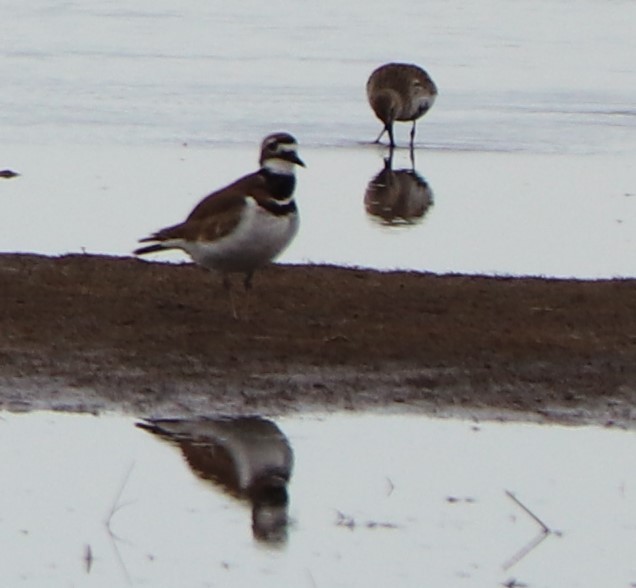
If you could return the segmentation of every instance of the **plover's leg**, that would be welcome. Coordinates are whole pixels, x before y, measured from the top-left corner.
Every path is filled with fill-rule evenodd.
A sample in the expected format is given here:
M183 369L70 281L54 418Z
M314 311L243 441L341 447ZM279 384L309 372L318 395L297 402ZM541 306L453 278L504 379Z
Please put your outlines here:
M245 294L245 306L244 304L245 312L245 320L249 322L250 314L250 304L251 298L250 294L252 287L252 282L254 274L254 271L250 271L245 274L244 282Z
M228 273L223 273L223 279L222 281L224 289L227 291L232 315L235 320L238 320L238 314L236 310L236 307L232 290L231 283Z

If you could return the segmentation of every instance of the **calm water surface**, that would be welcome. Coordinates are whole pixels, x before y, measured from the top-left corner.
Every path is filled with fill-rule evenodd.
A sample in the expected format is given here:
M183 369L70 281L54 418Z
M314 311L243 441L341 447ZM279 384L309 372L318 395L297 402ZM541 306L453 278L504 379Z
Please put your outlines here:
M232 496L223 484L203 480L196 470L215 463L214 452L207 460L135 426L135 419L119 416L94 417L42 412L0 415L0 455L3 465L3 487L0 497L0 557L5 585L18 586L310 586L498 586L513 579L532 587L573 586L595 588L602 586L632 587L636 579L636 455L633 432L606 429L468 422L401 416L346 415L287 417L268 421L293 451L294 465L289 488L287 539L270 542L254 537L249 503ZM509 490L550 529L545 534L539 524L505 493ZM249 458L248 443L234 453L239 464ZM239 448L238 433L227 428L223 434Z
M138 237L182 218L202 195L255 168L259 140L272 130L287 129L298 137L308 168L299 173L298 192L303 229L281 261L338 263L382 268L585 277L636 276L636 112L633 99L636 5L633 1L565 0L386 2L267 2L76 0L0 0L3 27L0 37L0 167L22 172L19 178L0 181L0 250L47 253L87 252L128 255ZM0 517L2 583L11 586L407 586L495 586L516 581L531 587L636 586L636 458L633 431L486 424L386 416L281 418L275 423L290 442L295 463L289 489L287 540L273 544L254 538L249 501L231 496L222 485L203 480L185 461L181 449L135 426L133 418L3 413L0 422L0 459L3 465ZM387 151L368 144L380 132L363 93L371 69L389 60L416 62L426 67L440 88L439 101L419 124L414 165L403 148L394 153L395 180L405 187L398 200L382 202L377 186ZM505 493L511 491L549 526L548 534ZM408 125L396 131L400 145L408 140Z
M463 2L434 1L421 6L403 1L383 2L257 3L138 1L64 2L37 0L28 3L0 0L3 20L0 102L1 168L12 168L24 175L0 185L0 251L129 253L138 237L182 218L202 195L255 168L259 139L271 130L285 128L297 136L309 168L300 172L298 193L303 215L302 233L281 259L286 262L322 261L382 268L585 277L636 276L636 167L636 111L633 104L636 5L632 1L490 1L471 6ZM414 61L425 66L441 88L438 102L419 124L415 168L432 195L432 204L416 189L401 196L415 214L406 224L393 203L386 202L383 214L369 214L364 202L369 183L382 171L385 151L368 144L380 129L366 102L363 88L370 70L388 60ZM395 170L411 169L408 153L400 149L393 160ZM399 144L408 140L408 124L397 129Z

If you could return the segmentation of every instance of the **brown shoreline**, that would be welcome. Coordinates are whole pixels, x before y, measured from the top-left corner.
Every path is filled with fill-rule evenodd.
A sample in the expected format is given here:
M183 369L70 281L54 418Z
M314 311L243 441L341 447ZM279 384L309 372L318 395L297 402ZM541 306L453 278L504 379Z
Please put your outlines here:
M273 266L257 274L249 303L249 319L233 320L219 278L195 266L151 263L134 259L87 255L49 257L26 254L0 254L0 408L8 409L122 410L136 414L197 414L217 412L258 412L274 414L305 410L369 409L469 415L478 418L512 418L579 423L587 422L633 426L636 416L636 279L587 281L384 272L326 266ZM237 304L244 314L246 301L237 287Z

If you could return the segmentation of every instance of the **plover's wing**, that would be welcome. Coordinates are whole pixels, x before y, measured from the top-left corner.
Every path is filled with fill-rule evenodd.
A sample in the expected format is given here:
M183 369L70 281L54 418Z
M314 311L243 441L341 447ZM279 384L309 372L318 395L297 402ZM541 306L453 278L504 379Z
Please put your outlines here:
M232 199L239 197L242 198L256 191L260 191L264 189L266 185L266 181L260 172L256 172L242 177L225 187L211 193L201 200L194 208L188 216L186 220L191 220L206 217L231 204Z
M162 242L179 241L196 241L200 240L213 241L221 238L232 232L240 222L242 212L245 205L245 196L225 193L209 201L204 214L202 213L179 224L164 228L142 240L143 242L156 241Z

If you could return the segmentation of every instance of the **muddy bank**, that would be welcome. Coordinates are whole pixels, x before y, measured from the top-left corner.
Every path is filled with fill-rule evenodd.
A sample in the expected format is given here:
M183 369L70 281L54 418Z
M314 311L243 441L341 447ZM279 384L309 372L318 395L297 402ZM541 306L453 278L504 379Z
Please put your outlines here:
M237 286L235 298L241 319L235 321L218 277L192 265L170 265L125 258L79 255L57 257L5 254L0 255L0 407L12 409L47 408L82 410L116 409L147 414L186 414L222 411L280 413L302 410L373 409L569 421L632 424L636 414L636 280L582 281L421 274L413 272L382 272L324 266L273 266L257 274L254 289L247 299Z

